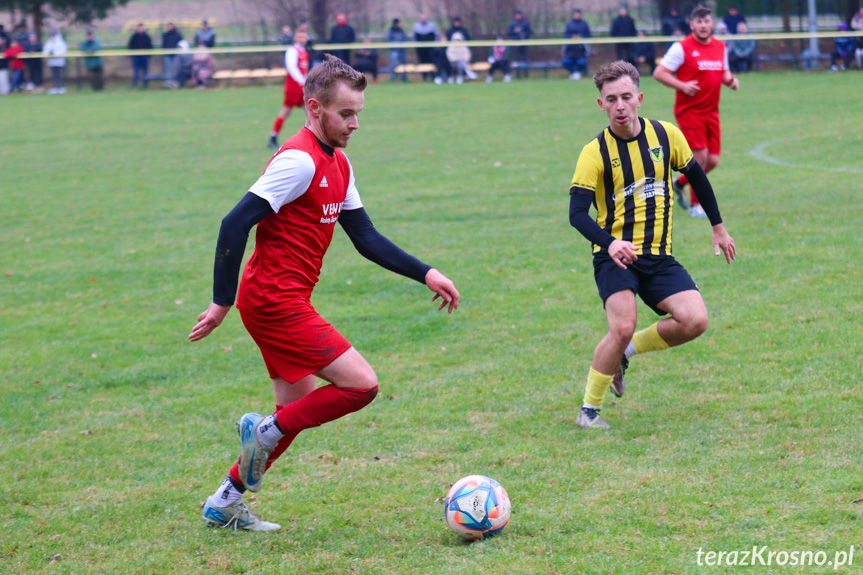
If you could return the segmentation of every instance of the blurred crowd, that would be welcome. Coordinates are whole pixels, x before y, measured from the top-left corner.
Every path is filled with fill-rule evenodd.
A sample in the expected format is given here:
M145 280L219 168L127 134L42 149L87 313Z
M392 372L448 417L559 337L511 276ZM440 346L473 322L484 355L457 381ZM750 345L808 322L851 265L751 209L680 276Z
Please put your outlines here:
M528 46L504 45L503 40L528 40L535 34L524 11L516 10L505 30L495 36L502 43L494 46L481 62L476 62L471 48L463 44L411 48L417 63L413 68L408 64L409 48L398 46L389 49L385 67L376 48L341 49L330 52L378 82L379 72L388 73L390 79L406 81L410 71L417 70L423 80L443 84L477 80L479 71L484 73L486 82L494 82L497 73L504 82L527 76L532 67ZM204 20L189 41L172 22L161 27L161 43L157 45L144 25L139 23L127 44L127 49L144 51L156 48L179 50L179 54L163 55L157 72L151 69L151 55L141 54L129 57L132 86L146 88L152 80L170 89L192 86L202 90L210 84L215 71L214 57L208 49L216 45L216 31ZM68 47L60 30L51 30L44 42L22 21L9 33L0 24L0 95L25 91L64 94ZM607 31L611 38L638 38L638 42L627 41L614 45L615 56L652 73L661 54L644 29L639 29L624 3ZM756 69L759 54L757 41L751 37L746 17L733 4L722 19L717 19L714 34L730 36L726 41L730 67L737 73ZM423 12L407 30L399 18L393 19L384 36L385 42L394 44L468 41L473 38L460 17L451 18L449 27L442 33L435 21ZM573 81L589 75L591 45L569 42L562 45L559 61L542 63L543 67L557 66L566 70ZM101 91L105 84L101 41L91 29L77 48L85 54L83 65L93 91ZM863 68L863 37L836 37L830 57L831 70L840 71L853 67ZM327 42L333 44L372 43L369 37L359 38L344 12L336 14ZM661 20L661 35L683 37L690 33L686 17L674 5ZM592 32L580 9L575 8L561 36L568 41L591 38ZM838 24L837 31L863 31L863 11L862 7L849 21ZM315 39L307 21L302 21L297 29L308 33L312 65L323 56L313 48ZM280 44L291 46L295 30L285 25L279 37ZM25 53L42 53L46 58L21 58Z

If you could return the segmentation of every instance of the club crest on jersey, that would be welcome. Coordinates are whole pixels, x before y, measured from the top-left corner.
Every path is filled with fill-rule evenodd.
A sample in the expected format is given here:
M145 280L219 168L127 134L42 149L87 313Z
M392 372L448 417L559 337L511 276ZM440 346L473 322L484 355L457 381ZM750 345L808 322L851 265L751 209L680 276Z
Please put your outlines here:
M328 187L326 176L324 176L321 181L319 185L319 187Z
M611 164L613 168L617 168L620 167L620 159L618 158L612 158L611 163Z
M656 163L662 162L664 155L662 146L658 147L650 148L649 151L652 160Z
M698 57L700 56L700 52L697 50L693 50L692 55L694 57Z

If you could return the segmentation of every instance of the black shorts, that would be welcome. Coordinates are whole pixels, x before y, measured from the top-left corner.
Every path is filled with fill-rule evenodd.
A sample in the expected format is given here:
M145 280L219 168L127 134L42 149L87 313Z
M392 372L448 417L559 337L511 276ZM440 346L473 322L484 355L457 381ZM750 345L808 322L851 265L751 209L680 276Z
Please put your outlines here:
M658 315L668 314L655 306L671 295L690 290L698 290L697 286L683 266L671 256L662 256L640 255L637 261L627 265L627 269L622 269L616 265L606 251L594 254L594 273L599 293L604 305L608 297L617 292L629 289L635 293Z

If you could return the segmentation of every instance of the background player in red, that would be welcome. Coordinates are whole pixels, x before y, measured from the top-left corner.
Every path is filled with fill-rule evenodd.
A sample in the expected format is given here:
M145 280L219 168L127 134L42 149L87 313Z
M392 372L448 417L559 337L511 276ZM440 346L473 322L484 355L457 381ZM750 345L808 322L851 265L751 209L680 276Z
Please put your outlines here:
M739 89L739 82L729 69L727 51L724 43L712 37L714 22L709 8L699 5L691 12L690 23L692 33L683 40L672 44L652 75L660 82L676 90L674 113L679 127L686 138L696 160L707 174L719 165L721 147L721 133L719 115L720 90L723 84L734 90ZM672 183L679 202L685 206L683 191L687 183L686 176L681 176ZM708 217L692 191L691 193L690 215L697 217Z
M299 28L294 35L294 44L287 49L285 55L285 65L287 74L284 86L284 97L282 107L274 123L268 144L271 149L279 149L277 138L285 120L290 115L292 107L304 107L304 91L303 87L309 70L309 55L306 48L308 41L308 32Z
M268 164L262 176L222 222L215 257L213 302L200 316L188 339L194 342L205 337L221 324L235 300L244 324L261 351L275 390L276 412L268 416L248 412L238 422L242 453L223 483L205 503L202 514L209 524L258 531L275 531L279 525L261 520L242 503L243 492L260 490L264 472L285 451L299 432L339 418L370 404L379 389L376 374L359 352L312 308L310 299L337 221L363 256L387 269L425 284L451 313L459 306L459 294L452 282L436 270L403 251L374 228L360 200L350 162L339 148L344 148L358 126L357 116L363 107L366 77L331 55L313 68L305 82L306 126L282 146ZM237 279L250 229L257 224L255 251L247 264L237 294ZM316 377L330 383L316 389Z

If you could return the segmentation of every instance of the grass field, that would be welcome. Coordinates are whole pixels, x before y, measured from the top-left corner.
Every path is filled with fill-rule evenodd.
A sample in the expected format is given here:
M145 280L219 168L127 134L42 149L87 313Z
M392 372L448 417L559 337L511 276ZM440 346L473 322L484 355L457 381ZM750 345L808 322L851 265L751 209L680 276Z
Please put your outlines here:
M3 465L0 573L387 573L737 573L746 568L698 566L696 552L750 550L836 552L863 545L863 389L861 383L863 117L859 112L859 73L745 76L740 93L723 93L724 164L710 175L740 259L730 267L711 253L709 223L677 213L674 253L697 280L712 316L706 335L685 347L634 359L625 398L607 402L608 433L573 426L593 348L606 329L593 279L589 246L568 223L568 186L580 148L606 124L592 85L557 80L451 86L381 84L370 88L349 152L366 209L383 233L454 279L464 299L453 316L434 311L427 288L380 269L359 256L338 229L312 302L371 361L381 381L381 394L370 408L303 434L266 477L264 490L250 501L264 518L286 526L274 535L205 529L198 507L223 478L239 449L233 422L246 411L270 412L274 405L263 362L235 312L207 340L191 345L185 338L211 296L212 257L220 220L258 176L270 155L264 144L281 95L278 87L200 92L116 92L4 98L0 158L3 169L0 274L0 460ZM476 472L503 483L513 500L512 520L501 537L466 545L447 529L440 500L456 478ZM644 116L671 120L672 92L646 79ZM857 549L851 567L754 567L752 573L861 573L863 549ZM638 323L647 326L655 317L642 306ZM295 115L284 128L291 134L302 122Z

